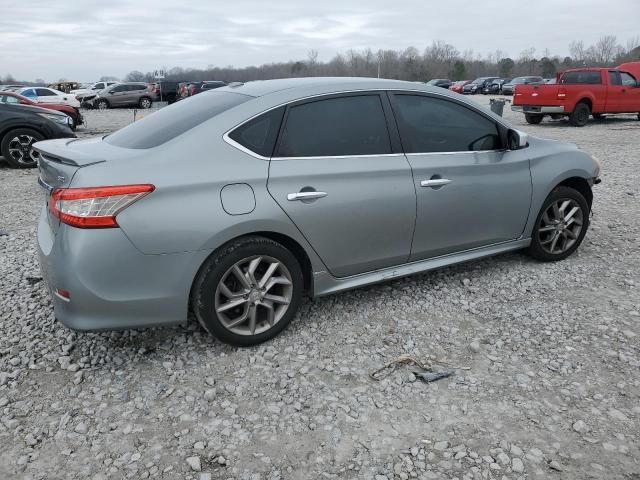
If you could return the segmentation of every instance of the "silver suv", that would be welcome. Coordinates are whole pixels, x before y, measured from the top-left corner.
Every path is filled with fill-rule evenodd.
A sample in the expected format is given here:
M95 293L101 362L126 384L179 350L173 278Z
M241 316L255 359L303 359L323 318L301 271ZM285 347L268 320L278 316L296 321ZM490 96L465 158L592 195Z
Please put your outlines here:
M141 82L130 82L126 83L121 83L107 88L98 92L96 96L85 102L91 107L99 109L104 109L116 107L137 107L146 109L152 107L153 86L149 84Z

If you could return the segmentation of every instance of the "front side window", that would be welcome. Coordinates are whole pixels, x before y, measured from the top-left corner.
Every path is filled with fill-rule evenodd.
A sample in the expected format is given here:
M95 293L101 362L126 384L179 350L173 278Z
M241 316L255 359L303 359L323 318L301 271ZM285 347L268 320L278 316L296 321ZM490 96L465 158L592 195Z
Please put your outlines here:
M125 85L118 85L109 92L112 93L116 93L123 92L127 90L127 86Z
M269 157L272 155L281 121L284 113L284 107L280 107L257 117L251 120L232 131L228 136L233 140L244 147L253 152L264 157Z
M376 94L332 98L314 101L290 107L276 155L278 157L350 156L355 155L366 155L389 154L391 150L389 135L380 96Z
M28 90L24 90L21 94L26 97L35 97L37 96L34 89L26 89Z
M635 78L631 75L625 72L620 72L621 81L622 85L626 86L630 86L633 87L637 85L637 82Z
M406 153L456 152L496 150L501 148L500 138L497 126L494 122L483 115L455 102L426 96L401 94L395 94L395 110L403 146Z

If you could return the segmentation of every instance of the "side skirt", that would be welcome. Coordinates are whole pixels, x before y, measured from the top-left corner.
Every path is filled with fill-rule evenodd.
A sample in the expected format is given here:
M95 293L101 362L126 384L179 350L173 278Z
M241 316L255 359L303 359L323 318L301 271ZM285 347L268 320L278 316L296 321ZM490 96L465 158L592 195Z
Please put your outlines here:
M505 242L452 254L444 255L371 272L341 278L337 278L325 271L314 272L314 296L322 296L346 290L415 274L477 259L524 248L530 246L531 238Z

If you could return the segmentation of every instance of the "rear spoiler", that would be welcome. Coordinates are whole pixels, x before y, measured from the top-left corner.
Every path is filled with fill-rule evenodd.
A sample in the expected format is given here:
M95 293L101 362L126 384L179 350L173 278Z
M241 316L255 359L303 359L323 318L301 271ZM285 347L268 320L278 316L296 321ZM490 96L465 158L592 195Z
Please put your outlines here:
M81 167L92 165L105 162L106 160L87 155L77 150L68 149L68 145L79 139L71 138L73 139L63 139L47 140L38 142L33 145L34 149L48 160L54 162L72 166Z

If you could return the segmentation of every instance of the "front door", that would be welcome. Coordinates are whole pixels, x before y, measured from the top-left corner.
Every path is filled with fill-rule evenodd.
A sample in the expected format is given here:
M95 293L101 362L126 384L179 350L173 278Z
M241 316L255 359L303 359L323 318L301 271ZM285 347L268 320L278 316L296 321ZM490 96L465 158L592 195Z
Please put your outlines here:
M417 216L411 260L418 260L467 250L516 239L522 235L528 217L531 200L531 181L527 150L505 151L495 120L474 108L450 99L426 95L397 93L391 96L405 153L412 168L417 196Z
M270 163L268 186L269 192L306 238L333 275L343 277L405 263L409 258L416 211L416 200L411 169L404 155L393 148L389 133L389 121L392 115L386 98L377 93L359 93L319 98L296 103L288 107L275 154Z

